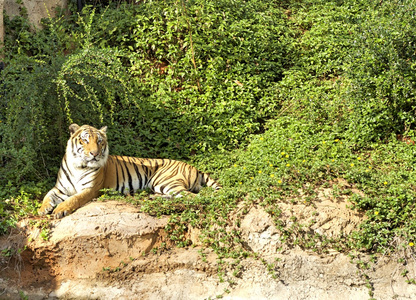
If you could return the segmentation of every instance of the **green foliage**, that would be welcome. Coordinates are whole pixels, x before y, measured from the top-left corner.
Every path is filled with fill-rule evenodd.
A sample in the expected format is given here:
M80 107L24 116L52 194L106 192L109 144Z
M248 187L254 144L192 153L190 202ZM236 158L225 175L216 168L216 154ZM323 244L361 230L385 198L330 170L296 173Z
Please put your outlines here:
M22 190L18 193L13 198L9 199L0 198L0 235L7 233L8 229L14 226L17 221L23 217L35 214L40 205L37 201L33 201L34 198L39 197L41 190L37 187L33 187L26 186L26 191Z
M345 5L340 5L339 1L302 1L302 4L293 3L288 11L292 21L300 30L302 34L296 45L297 53L296 57L293 61L293 66L285 70L283 79L275 85L275 93L281 99L282 107L281 114L295 115L306 120L318 123L325 122L331 123L334 131L344 130L343 124L349 117L349 111L345 99L345 94L349 84L343 76L345 67L344 63L352 48L354 35L354 16L368 4L355 1L343 1Z
M12 182L14 187L24 180L29 181L44 177L50 170L51 165L55 164L55 171L60 162L53 153L62 153L61 149L64 142L62 127L63 119L59 113L62 109L58 101L54 85L50 82L50 78L57 75L56 69L60 66L62 60L56 59L49 62L31 57L20 57L2 72L3 80L2 84L4 92L0 95L2 103L0 115L2 119L0 123L0 160L2 164L0 171L0 181L3 186L8 182ZM54 134L54 143L50 142Z
M295 62L295 66L285 71L286 76L276 86L276 92L285 100L283 106L287 112L320 122L330 122L336 131L347 132L348 137L363 146L370 142L383 140L392 133L401 134L413 128L414 120L414 76L415 30L414 3L410 1L341 1L342 5L337 1L313 1L308 5L293 5L293 20L304 32L299 43L300 55Z
M56 19L41 20L45 25L44 30L38 31L33 31L33 26L29 21L25 5L20 0L19 15L12 18L6 15L4 17L4 26L5 30L4 47L3 51L6 58L9 59L14 57L23 56L53 57L58 53L66 53L71 48L73 48L73 43L68 36L72 26L67 23L62 22L65 15L65 11L56 11L57 15Z
M355 15L355 32L351 40L352 50L346 60L346 69L345 76L351 81L351 86L347 95L349 107L354 112L351 116L348 130L353 137L363 145L369 140L379 140L384 138L392 132L397 133L406 132L414 126L415 120L415 74L414 76L416 46L414 42L416 35L414 11L416 7L414 1L389 1L372 10L376 2L366 9Z
M131 50L131 72L134 77L139 79L136 97L152 104L152 110L146 112L147 123L140 124L142 135L141 148L174 149L173 153L163 152L157 155L166 156L188 157L190 151L195 152L216 149L228 149L243 142L247 134L260 130L263 120L269 117L278 105L267 101L268 87L282 76L284 66L290 62L291 45L289 36L291 32L287 32L287 21L278 8L271 4L263 4L258 7L258 2L252 1L236 6L232 1L212 1L176 2L166 3L161 7L152 2L133 7L122 5L118 11L107 10L101 17L98 26L101 30L93 37L101 46L122 48Z

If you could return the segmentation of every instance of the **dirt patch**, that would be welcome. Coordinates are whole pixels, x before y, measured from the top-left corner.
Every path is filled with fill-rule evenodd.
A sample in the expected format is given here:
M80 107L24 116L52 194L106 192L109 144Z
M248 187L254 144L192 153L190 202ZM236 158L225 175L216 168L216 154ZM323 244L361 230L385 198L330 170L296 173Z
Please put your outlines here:
M243 241L253 251L259 254L261 259L248 258L242 261L238 275L226 270L222 278L218 276L218 257L213 251L196 246L185 249L169 247L164 228L168 221L168 217L154 218L142 213L134 206L113 201L105 202L92 202L78 210L73 214L60 220L51 220L48 226L36 226L42 219L26 220L20 223L17 232L0 240L0 252L15 249L26 249L1 259L0 299L19 299L22 293L30 299L203 299L220 295L228 299L367 299L371 289L377 299L410 299L416 297L415 285L408 285L400 274L404 267L388 258L381 258L365 271L358 269L356 264L351 264L348 256L335 252L324 255L317 255L297 248L278 251L282 246L279 232L274 224L275 220L260 205L252 205L242 219L240 228ZM313 204L281 204L281 217L288 225L293 216L307 223L313 217L314 221L309 230L330 235L336 235L354 230L362 217L359 213L351 211L345 206L347 199L341 200L324 190ZM198 230L193 229L187 234L198 246ZM416 270L413 266L405 266L413 276ZM300 199L294 203L303 203ZM369 259L363 255L362 260Z
M281 230L289 230L296 231L297 235L313 235L318 234L330 238L351 234L352 231L357 230L362 221L366 218L363 212L350 209L349 196L344 195L340 196L335 196L332 188L322 188L315 190L316 196L313 201L307 201L305 193L299 191L299 196L287 202L282 202L278 204L279 212L274 215L265 211L265 209L260 205L251 204L248 208L246 203L241 202L230 217L235 220L242 210L249 211L241 218L241 226L242 236L248 248L253 251L265 255L271 255L279 251L286 250L291 250L282 240ZM349 184L341 180L338 182L345 187ZM352 193L362 193L353 188ZM276 225L277 221L281 226L279 231ZM292 229L296 226L296 230Z
M311 232L316 233L330 237L336 237L342 234L349 234L359 226L365 217L362 211L351 210L349 207L353 204L349 202L349 196L343 195L339 195L335 196L333 188L325 188L323 187L316 190L316 196L314 200L309 203L305 199L304 193L300 192L300 197L292 203L284 203L278 204L282 212L280 219L284 222L287 227L291 226L295 221L304 227L309 229ZM338 181L343 187L348 186L347 181L340 180ZM355 193L362 194L359 190L352 189L351 193Z

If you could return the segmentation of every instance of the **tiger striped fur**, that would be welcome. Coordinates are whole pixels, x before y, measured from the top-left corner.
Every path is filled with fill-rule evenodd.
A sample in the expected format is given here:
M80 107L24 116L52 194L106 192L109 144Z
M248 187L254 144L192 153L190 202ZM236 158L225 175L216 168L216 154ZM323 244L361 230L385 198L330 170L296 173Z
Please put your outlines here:
M45 196L41 207L38 212L41 216L50 213L56 218L61 218L71 213L94 198L99 196L102 189L112 189L125 194L131 194L138 190L149 188L156 193L171 197L180 197L182 193L198 193L203 186L211 187L217 190L221 188L219 184L209 177L209 175L199 171L194 167L183 162L169 159L148 159L123 156L110 156L106 134L107 126L99 129L87 125L79 126L73 123L69 128L71 133L58 175L56 184Z

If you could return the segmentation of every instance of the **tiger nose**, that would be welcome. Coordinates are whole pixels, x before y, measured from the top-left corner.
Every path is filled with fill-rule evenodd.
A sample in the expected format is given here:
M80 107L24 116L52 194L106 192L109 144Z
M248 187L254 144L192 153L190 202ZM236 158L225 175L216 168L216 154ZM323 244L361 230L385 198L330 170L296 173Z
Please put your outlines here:
M90 154L95 157L100 153L97 151L90 151Z

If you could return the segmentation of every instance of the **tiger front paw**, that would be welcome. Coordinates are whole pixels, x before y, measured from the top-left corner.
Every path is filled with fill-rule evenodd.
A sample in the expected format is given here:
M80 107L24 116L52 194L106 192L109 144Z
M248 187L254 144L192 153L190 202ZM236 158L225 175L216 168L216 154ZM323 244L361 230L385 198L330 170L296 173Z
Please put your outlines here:
M70 214L70 213L74 210L70 208L67 203L63 202L62 202L55 208L52 214L52 215L55 219L59 219L64 217Z
M50 201L45 201L41 204L43 205L38 209L38 215L42 216L46 215L50 213L54 210L54 206L52 205Z

